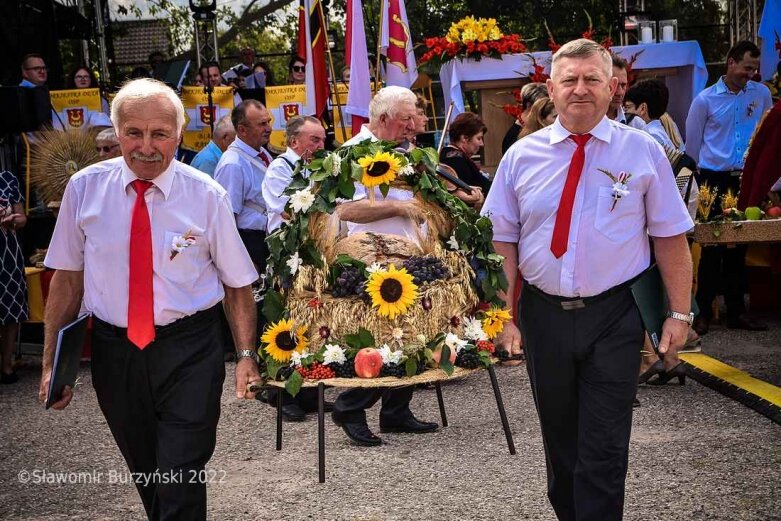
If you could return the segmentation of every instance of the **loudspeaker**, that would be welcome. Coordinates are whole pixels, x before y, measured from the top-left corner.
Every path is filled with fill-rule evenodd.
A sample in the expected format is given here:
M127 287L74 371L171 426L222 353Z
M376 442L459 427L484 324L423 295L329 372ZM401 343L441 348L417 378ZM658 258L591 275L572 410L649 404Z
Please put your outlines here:
M48 89L44 87L27 88L14 86L15 87L0 87L0 112L3 116L0 120L0 133L19 133L39 130L42 125L51 122L51 103Z

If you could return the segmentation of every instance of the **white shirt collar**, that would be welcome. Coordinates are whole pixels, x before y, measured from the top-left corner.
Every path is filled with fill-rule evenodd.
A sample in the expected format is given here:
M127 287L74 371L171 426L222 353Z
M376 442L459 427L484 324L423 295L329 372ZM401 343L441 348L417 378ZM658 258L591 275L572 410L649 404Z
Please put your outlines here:
M256 157L260 152L260 150L255 149L242 140L237 136L236 137L230 146L234 146L247 153L252 157Z
M607 143L611 143L612 132L612 128L610 120L605 115L598 124L588 132L594 137ZM573 134L560 123L560 119L556 118L555 122L550 126L549 141L550 144L557 144L569 138Z
M162 192L165 199L167 200L170 193L174 178L177 161L173 158L167 168L159 175L150 181ZM123 185L126 191L128 186L128 185L135 180L140 178L132 171L124 159L121 160L122 164L122 173Z
M288 146L284 154L294 164L300 160L301 158L294 150L289 147Z

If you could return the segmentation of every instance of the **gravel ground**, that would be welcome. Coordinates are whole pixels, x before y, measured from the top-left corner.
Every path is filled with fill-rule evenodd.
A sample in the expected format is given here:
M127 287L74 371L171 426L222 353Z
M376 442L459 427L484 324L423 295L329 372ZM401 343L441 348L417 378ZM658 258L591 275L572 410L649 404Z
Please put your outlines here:
M285 424L283 451L274 451L274 414L271 408L258 402L238 402L233 396L233 364L229 364L216 452L208 467L215 480L209 487L209 519L320 520L452 520L555 519L545 496L545 472L543 450L525 367L502 367L497 370L518 452L514 457L508 454L487 372L443 386L450 427L429 435L385 434L386 445L377 449L350 446L339 428L326 422L326 484L317 483L316 417L299 424ZM630 520L781 520L781 428L753 411L689 379L686 386L644 387L638 392L643 406L635 411L624 518ZM25 356L19 384L0 387L0 441L0 519L143 519L144 513L133 485L111 479L110 472L124 476L125 466L96 403L88 367L83 367L76 399L65 412L43 411L35 401L40 360ZM716 328L706 337L705 352L774 384L781 385L781 360L778 355L781 318L765 316L772 326L767 333L742 333ZM418 390L412 408L423 420L439 419L434 390ZM21 483L19 474L25 470L40 478L41 472L85 474L72 479L82 483ZM377 426L377 408L369 413L370 425Z

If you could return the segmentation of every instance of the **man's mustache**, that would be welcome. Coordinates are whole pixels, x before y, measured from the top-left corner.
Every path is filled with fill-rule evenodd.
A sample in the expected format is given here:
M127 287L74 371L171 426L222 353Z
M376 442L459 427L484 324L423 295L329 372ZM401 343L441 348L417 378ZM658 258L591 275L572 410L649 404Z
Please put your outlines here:
M162 154L158 152L150 155L146 155L139 152L133 152L131 155L131 159L140 161L145 162L159 162L163 160Z

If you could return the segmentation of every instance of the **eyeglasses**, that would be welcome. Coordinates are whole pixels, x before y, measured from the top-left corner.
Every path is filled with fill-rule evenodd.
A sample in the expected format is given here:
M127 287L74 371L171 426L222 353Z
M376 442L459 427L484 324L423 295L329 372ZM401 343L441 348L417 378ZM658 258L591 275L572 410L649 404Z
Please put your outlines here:
M91 79L89 75L76 75L75 74L74 79L83 80L87 80Z
M48 69L47 68L46 66L36 66L34 67L25 67L25 70L30 70L38 72L44 72Z
M114 149L120 145L117 144L113 144L115 145L103 146L96 146L96 150L99 154L101 152L105 153L109 153Z
M294 65L290 68L295 72L305 72L305 66L300 66Z

